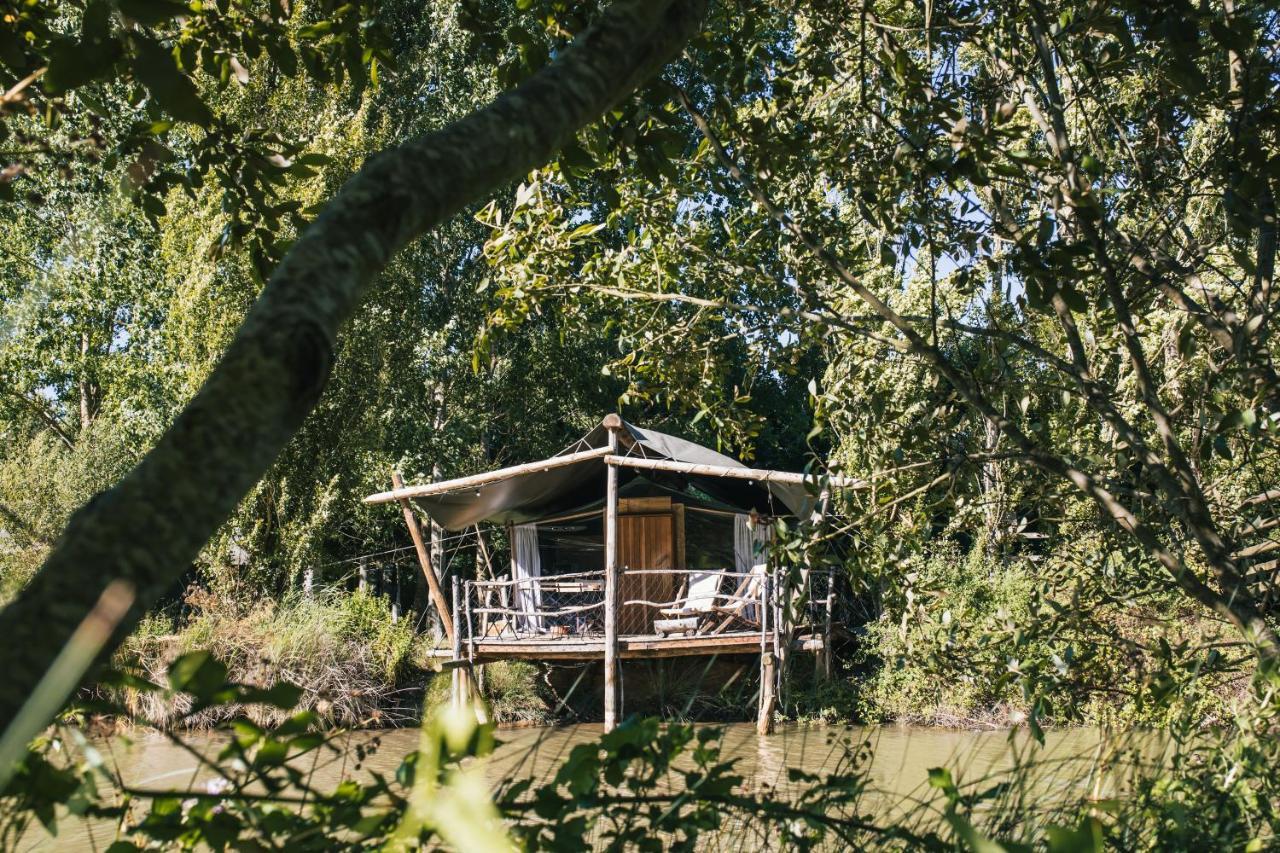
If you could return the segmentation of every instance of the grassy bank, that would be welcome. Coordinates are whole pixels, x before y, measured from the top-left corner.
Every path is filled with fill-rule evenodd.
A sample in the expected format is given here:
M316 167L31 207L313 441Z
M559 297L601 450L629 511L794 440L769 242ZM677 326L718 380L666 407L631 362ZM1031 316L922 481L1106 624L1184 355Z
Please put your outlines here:
M182 653L207 649L227 664L232 680L262 686L285 680L303 689L301 709L312 710L334 725L353 726L400 725L416 721L427 676L427 640L415 634L408 619L393 623L386 602L366 593L324 592L311 597L299 595L247 604L197 594L188 598L188 616L180 621L159 614L148 617L117 655L117 663L137 668L147 679L163 684L168 665ZM158 694L126 689L120 699L138 721L160 728L181 725L200 727L213 726L227 717L243 713L262 725L282 721L284 713L263 706L225 707L187 717L190 707L183 699L167 699Z
M412 614L393 623L387 600L364 592L329 591L309 597L299 594L248 604L197 593L187 597L186 618L150 615L116 656L116 662L157 683L164 683L170 662L189 651L208 650L228 665L231 680L263 687L285 680L303 689L297 710L311 710L329 725L366 728L417 725L425 708L448 701L449 675L432 670L429 653L433 640L414 631ZM485 666L486 696L496 721L505 724L543 724L553 722L552 701L536 666L517 661ZM224 706L191 714L190 699L124 688L115 695L138 723L160 728L208 728L236 716L247 716L259 725L278 725L287 713L267 706Z

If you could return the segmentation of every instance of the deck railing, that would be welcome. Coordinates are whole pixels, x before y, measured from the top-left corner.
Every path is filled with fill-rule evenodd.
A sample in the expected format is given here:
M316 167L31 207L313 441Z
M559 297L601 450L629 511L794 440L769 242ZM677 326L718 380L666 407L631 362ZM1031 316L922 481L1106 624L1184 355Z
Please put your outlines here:
M465 635L476 640L493 640L550 637L578 636L586 638L603 636L604 612L604 571L552 575L534 578L504 579L489 581L465 581L464 600L469 612L463 616Z
M765 624L821 629L831 621L832 585L830 572L814 570L787 580L762 567L751 571L624 568L619 572L618 631L621 636L716 634L762 630ZM463 581L459 593L461 640L467 643L510 640L602 639L604 635L604 572L588 571L529 578ZM709 576L715 576L714 586L708 587Z
M469 641L567 638L598 639L604 636L604 572L598 571L487 581L464 581L461 594L463 636ZM640 569L626 567L619 571L619 635L651 635L675 628L661 624L681 616L674 611L690 611L684 618L704 617L691 631L719 633L730 630L753 630L758 627L764 591L763 572L746 573L723 570ZM715 592L710 597L703 587L697 601L691 600L691 578L706 584L708 575L716 577Z

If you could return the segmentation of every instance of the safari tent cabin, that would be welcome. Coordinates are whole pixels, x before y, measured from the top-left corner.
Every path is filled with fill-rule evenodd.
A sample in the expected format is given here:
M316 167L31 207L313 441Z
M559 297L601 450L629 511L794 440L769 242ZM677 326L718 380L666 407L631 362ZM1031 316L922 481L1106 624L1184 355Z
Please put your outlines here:
M849 484L836 477L821 482L801 474L753 469L716 451L664 433L638 427L611 415L583 438L549 459L439 483L403 486L365 498L368 503L400 502L453 645L453 659L470 665L498 659L604 659L606 671L606 726L610 723L608 682L619 658L734 653L772 653L780 642L817 650L830 630L830 582L817 591L808 572L802 588L779 592L777 571L770 568L770 549L777 522L810 517L820 502L820 489ZM454 581L451 602L439 589L410 504L446 530L460 531L484 525L504 525L511 545L510 568L474 580ZM780 594L805 600L803 624L781 625Z

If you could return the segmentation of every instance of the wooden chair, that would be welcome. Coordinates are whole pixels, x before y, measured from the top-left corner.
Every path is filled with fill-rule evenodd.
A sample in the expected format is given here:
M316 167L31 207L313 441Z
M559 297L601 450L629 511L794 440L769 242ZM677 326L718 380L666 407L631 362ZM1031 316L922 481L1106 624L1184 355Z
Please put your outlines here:
M767 567L763 562L753 566L748 576L744 578L733 594L728 598L725 606L716 608L716 613L725 616L711 632L718 635L736 621L742 623L749 629L758 629L760 625L760 614L759 609L766 605L763 600L764 579ZM750 609L755 609L755 614L750 613Z
M696 633L701 624L710 616L714 616L717 611L717 601L720 597L719 589L722 573L717 571L691 571L676 597L677 607L660 609L660 614L668 618L654 620L654 631L662 635L678 633ZM687 583L687 596L684 590Z

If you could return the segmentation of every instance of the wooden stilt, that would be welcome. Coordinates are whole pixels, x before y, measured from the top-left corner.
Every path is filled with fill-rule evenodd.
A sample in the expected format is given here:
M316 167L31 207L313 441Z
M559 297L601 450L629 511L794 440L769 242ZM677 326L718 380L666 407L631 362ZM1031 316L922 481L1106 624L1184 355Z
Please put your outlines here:
M774 714L776 702L776 696L774 688L775 676L775 663L772 651L766 651L761 657L760 695L757 725L757 734L762 735L774 734Z
M459 578L455 576L452 583L453 611L452 629L453 661L462 660L462 627L460 623L460 589ZM452 670L451 693L451 703L456 708L462 708L468 699L468 681L466 668L461 666Z
M475 714L476 720L479 724L484 725L490 722L486 705L483 698L482 666L478 665L465 667L467 675L466 694L468 704Z
M446 571L443 539L444 541L443 529L433 520L429 518L428 531L429 536L428 540L430 563L433 568L439 566L441 573ZM447 626L453 622L450 614L447 610L441 611L437 609L433 626L437 629L433 632L438 636L442 631L446 636L450 636ZM433 475L439 468L433 467Z
M402 511L425 579L435 606L450 642L455 642L453 631L453 621L449 608L442 591L425 544L420 526L408 499L400 499ZM397 489L402 487L403 483L398 472L392 471L392 482Z
M823 634L823 646L822 653L823 671L822 675L825 680L831 680L833 673L833 665L832 652L834 593L829 591L825 603Z
M767 575L763 581L761 594L760 677L757 729L759 735L773 734L774 726L773 720L775 700L774 681L775 677L773 637L770 631L770 624L775 614L772 612L772 578Z
M617 558L618 468L609 464L606 468L605 553L604 627L605 631L604 656L604 728L606 732L613 730L618 723L621 709L618 634L618 600L619 584ZM616 453L622 421L616 414L610 414L603 422L608 431L608 446L610 453Z

